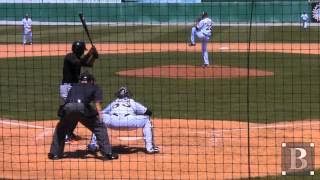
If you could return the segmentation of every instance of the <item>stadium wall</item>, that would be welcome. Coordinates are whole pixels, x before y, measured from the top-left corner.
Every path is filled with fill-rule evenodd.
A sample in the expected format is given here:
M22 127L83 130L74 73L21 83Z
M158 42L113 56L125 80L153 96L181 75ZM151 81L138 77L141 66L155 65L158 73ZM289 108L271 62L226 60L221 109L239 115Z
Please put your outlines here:
M79 21L77 16L78 12L84 12L88 22L126 22L149 23L176 23L193 22L198 15L203 11L207 11L214 21L218 23L244 23L249 22L251 6L251 3L247 2L202 2L204 3L186 4L177 3L173 4L162 3L157 4L147 3L118 3L96 4L86 3L88 4L35 3L30 4L24 3L0 3L0 20L5 21L20 21L25 13L31 14L33 21L48 22L75 22ZM305 9L310 15L311 8L307 1L283 1L261 2L257 1L254 5L254 12L253 23L294 23L299 22L300 15Z

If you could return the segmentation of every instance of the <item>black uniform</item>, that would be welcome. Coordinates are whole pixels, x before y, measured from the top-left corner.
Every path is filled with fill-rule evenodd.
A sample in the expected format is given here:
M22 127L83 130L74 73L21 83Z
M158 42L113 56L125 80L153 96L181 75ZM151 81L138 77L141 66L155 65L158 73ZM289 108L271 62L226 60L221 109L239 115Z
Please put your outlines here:
M71 86L79 81L79 76L81 72L81 67L84 66L88 67L92 67L92 65L88 64L87 61L84 60L79 58L77 54L73 52L74 53L69 53L65 56L64 60L63 71L63 76L61 88L63 89L61 93L65 94L69 93L67 92L70 86ZM74 129L70 129L70 132L67 133L69 139L75 136L73 133ZM68 88L63 88L63 86L65 86Z
M70 84L74 83L78 83L79 77L81 70L81 66L84 66L91 67L93 66L86 63L88 62L84 61L81 61L79 57L77 57L75 53L69 53L65 56L64 60L63 71L63 75L62 84L66 83L70 83Z
M50 159L58 159L63 157L64 148L65 142L65 135L72 129L75 124L79 121L86 127L91 131L96 134L98 143L102 154L109 159L117 159L113 156L110 143L108 137L107 130L102 121L97 118L98 113L95 109L91 107L89 103L93 101L96 102L103 102L102 93L101 89L97 85L90 83L79 83L73 85L67 97L66 102L63 108L64 109L64 113L61 120L58 123L55 130L49 156Z

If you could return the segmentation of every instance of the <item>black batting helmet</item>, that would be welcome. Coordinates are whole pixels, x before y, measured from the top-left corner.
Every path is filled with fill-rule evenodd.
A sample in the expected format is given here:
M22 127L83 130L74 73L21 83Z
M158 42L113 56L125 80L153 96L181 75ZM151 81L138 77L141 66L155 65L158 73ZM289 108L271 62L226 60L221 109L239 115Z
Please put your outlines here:
M80 83L93 83L95 80L94 76L87 71L86 71L82 73L79 78Z
M132 96L131 92L130 92L126 86L121 86L117 91L115 94L115 96L121 99L127 97L127 98L131 98Z
M74 41L72 45L72 52L74 53L79 57L83 54L86 49L86 45L84 41L78 40L76 41Z

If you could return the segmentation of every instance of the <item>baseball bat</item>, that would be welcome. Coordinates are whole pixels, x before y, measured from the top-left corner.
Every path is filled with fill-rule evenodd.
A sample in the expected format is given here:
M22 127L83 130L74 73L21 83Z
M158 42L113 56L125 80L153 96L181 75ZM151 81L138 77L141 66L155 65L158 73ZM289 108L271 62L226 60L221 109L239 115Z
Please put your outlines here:
M90 35L88 29L85 19L83 15L83 13L79 13L80 20L85 31L90 42L92 46L94 46Z

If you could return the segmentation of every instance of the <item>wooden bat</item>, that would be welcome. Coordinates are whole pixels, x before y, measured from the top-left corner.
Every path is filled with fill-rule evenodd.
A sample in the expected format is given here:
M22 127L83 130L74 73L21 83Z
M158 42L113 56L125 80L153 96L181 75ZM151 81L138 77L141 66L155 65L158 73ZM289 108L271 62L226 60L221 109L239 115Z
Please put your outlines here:
M83 15L83 13L79 13L80 20L85 31L90 42L92 46L94 46L90 35L88 29L85 19Z

